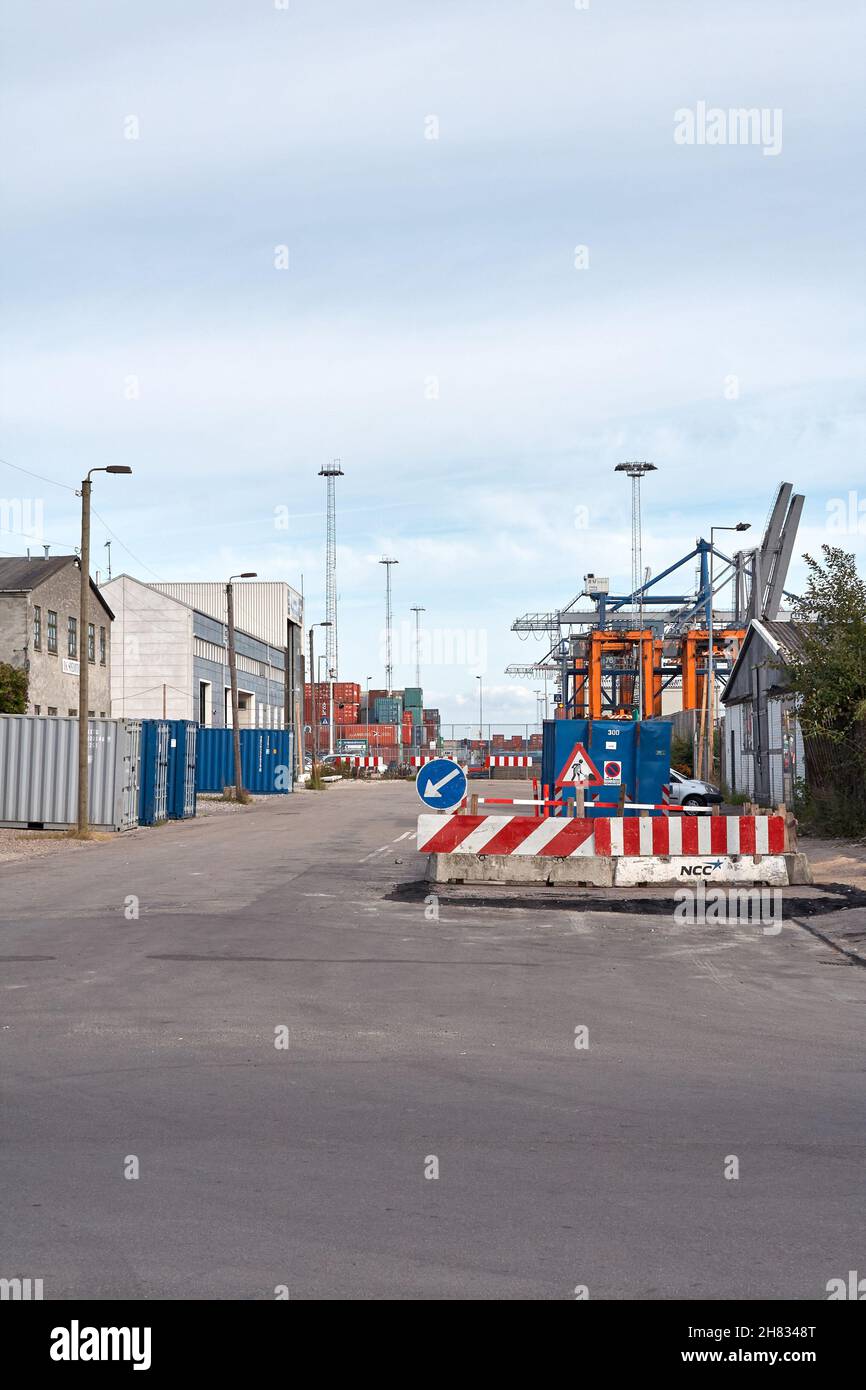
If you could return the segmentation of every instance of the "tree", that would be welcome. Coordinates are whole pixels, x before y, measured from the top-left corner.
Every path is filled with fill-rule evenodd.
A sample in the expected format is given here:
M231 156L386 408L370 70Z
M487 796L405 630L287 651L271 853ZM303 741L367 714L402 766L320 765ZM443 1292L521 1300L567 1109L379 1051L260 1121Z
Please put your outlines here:
M808 584L795 606L793 618L800 627L801 649L789 656L790 685L797 698L797 712L804 738L807 778L799 799L802 812L818 833L859 836L866 832L866 584L857 576L854 555L824 544L822 564L807 554Z
M28 698L28 677L26 671L13 666L7 663L0 662L0 714L23 714L27 712Z
M824 565L807 554L803 557L808 568L808 581L805 592L796 602L793 617L801 629L802 650L791 655L789 663L791 687L798 695L798 714L804 734L823 736L837 743L849 739L866 713L866 583L857 576L854 555L832 546L823 545Z

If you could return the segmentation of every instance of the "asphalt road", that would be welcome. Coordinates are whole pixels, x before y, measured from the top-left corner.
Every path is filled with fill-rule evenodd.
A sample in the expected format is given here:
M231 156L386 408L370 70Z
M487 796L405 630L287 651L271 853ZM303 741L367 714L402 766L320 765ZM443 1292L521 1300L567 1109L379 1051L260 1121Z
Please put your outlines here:
M866 1268L863 1234L866 971L794 924L769 937L753 926L680 926L666 914L584 912L578 900L448 889L429 903L411 838L418 801L410 786L354 784L259 804L242 813L120 836L77 853L1 866L3 1277L43 1277L45 1297L270 1299L283 1284L293 1298L571 1298L579 1285L593 1298L824 1298L827 1280ZM575 1030L586 1028L589 1046L575 1048Z

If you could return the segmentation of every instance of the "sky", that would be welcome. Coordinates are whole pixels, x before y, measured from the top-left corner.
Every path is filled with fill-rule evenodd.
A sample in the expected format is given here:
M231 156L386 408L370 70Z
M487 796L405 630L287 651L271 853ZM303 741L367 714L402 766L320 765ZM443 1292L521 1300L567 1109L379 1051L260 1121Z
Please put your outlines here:
M535 722L537 681L505 676L506 664L541 659L547 646L509 631L516 616L566 605L593 571L630 590L630 494L614 464L637 457L657 464L643 488L643 563L658 574L716 526L749 520L757 542L780 480L807 497L789 588L803 582L802 552L840 544L866 569L864 434L864 10L856 0L733 0L716 5L625 0L203 0L42 0L38 6L7 6L3 22L0 553L20 554L43 540L66 552L78 542L76 484L87 469L125 462L133 477L95 477L94 568L104 568L103 541L112 538L112 570L145 579L219 579L246 569L303 588L309 617L324 618L324 465L338 457L339 678L384 686L384 555L393 556L395 685L414 684L413 604L425 607L425 702L449 721L473 720L483 676L485 722ZM726 116L740 107L764 112L764 127L746 132Z

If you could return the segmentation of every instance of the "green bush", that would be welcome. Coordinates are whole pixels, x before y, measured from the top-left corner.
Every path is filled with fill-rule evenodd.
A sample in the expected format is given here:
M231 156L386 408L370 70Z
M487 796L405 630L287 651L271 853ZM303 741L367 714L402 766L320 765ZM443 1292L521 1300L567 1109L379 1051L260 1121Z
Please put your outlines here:
M693 776L693 743L690 737L676 735L672 738L670 756L670 764L673 769L688 777Z
M28 697L28 677L26 672L7 663L0 662L0 714L23 714L27 713Z

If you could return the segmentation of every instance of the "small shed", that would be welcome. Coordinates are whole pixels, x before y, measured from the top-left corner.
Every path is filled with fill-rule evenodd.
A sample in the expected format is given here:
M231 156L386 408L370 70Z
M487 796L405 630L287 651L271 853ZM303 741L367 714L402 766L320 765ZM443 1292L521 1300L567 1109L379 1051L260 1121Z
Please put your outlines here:
M805 748L796 712L796 698L790 690L788 665L791 655L803 649L803 628L791 622L752 619L721 698L725 711L721 736L722 781L729 792L742 794L761 805L791 804L797 782L806 780Z

